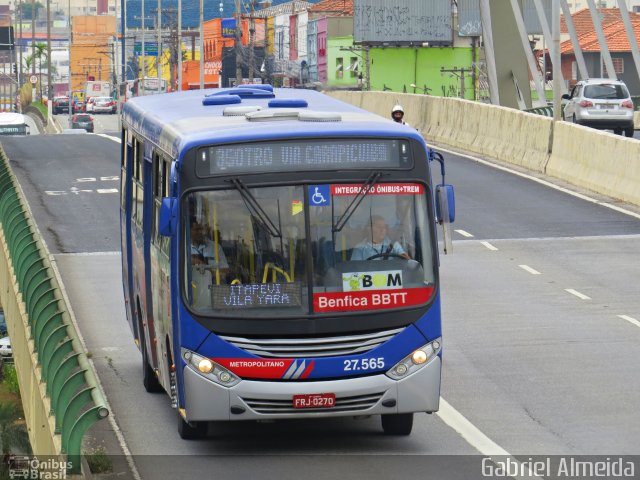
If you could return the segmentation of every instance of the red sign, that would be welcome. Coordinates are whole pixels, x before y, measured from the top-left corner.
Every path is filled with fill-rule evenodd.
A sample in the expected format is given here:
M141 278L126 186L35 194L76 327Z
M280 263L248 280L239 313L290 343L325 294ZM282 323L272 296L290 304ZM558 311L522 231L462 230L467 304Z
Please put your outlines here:
M313 297L314 309L315 312L331 312L386 309L404 307L418 305L425 303L431 296L434 290L432 287L422 288L360 291L314 293Z
M368 192L369 195L398 195L402 194L419 195L424 194L424 186L420 184L392 183L386 183L384 184L376 184ZM363 184L333 184L331 187L331 196L351 196L359 194L359 193L364 186Z

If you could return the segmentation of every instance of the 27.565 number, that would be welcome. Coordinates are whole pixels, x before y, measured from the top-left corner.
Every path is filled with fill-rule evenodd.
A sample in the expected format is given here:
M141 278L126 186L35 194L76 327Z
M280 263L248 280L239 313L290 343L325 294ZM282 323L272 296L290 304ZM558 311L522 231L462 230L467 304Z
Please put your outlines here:
M383 369L385 366L384 358L379 357L377 358L353 359L344 361L344 371L362 371L379 369Z

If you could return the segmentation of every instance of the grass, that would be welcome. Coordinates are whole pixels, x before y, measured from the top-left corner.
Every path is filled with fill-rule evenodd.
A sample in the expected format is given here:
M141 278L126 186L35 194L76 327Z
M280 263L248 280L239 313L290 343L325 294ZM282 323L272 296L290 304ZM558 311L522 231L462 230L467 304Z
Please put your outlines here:
M48 117L48 113L47 106L45 106L42 102L36 101L38 102L32 102L32 104L31 105L38 109L46 119Z
M108 455L104 447L96 447L91 450L84 453L86 461L89 466L90 471L94 474L105 473L111 472L113 468L112 461Z

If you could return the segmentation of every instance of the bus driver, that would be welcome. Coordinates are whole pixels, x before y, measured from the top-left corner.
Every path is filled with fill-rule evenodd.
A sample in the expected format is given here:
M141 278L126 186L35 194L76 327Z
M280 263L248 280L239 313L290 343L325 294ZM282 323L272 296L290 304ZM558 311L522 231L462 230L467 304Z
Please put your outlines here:
M351 260L366 260L371 258L378 259L393 257L401 257L408 260L410 258L399 242L391 242L387 235L388 228L385 219L379 215L372 215L370 220L371 230L371 238L362 241L356 245L352 253ZM390 255L385 258L385 254Z
M227 271L229 267L224 253L220 244L218 242L217 255L215 251L214 242L205 236L205 228L203 224L192 218L190 229L191 241L191 255L192 265L203 265Z

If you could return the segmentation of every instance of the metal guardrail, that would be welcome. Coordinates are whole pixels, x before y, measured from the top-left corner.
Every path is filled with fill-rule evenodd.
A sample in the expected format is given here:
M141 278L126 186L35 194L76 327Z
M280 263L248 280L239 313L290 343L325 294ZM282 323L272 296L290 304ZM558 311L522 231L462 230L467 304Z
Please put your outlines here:
M525 112L532 113L549 117L553 117L553 107L551 106L547 106L543 107L537 107L529 109L524 110Z
M17 283L17 287L25 306L27 323L38 364L41 368L42 381L46 384L46 394L50 401L50 413L55 419L55 433L61 436L61 454L66 454L70 466L67 473L80 473L82 438L90 426L109 415L104 395L89 363L80 339L71 319L49 260L49 255L30 213L4 151L0 145L0 225L3 231Z

